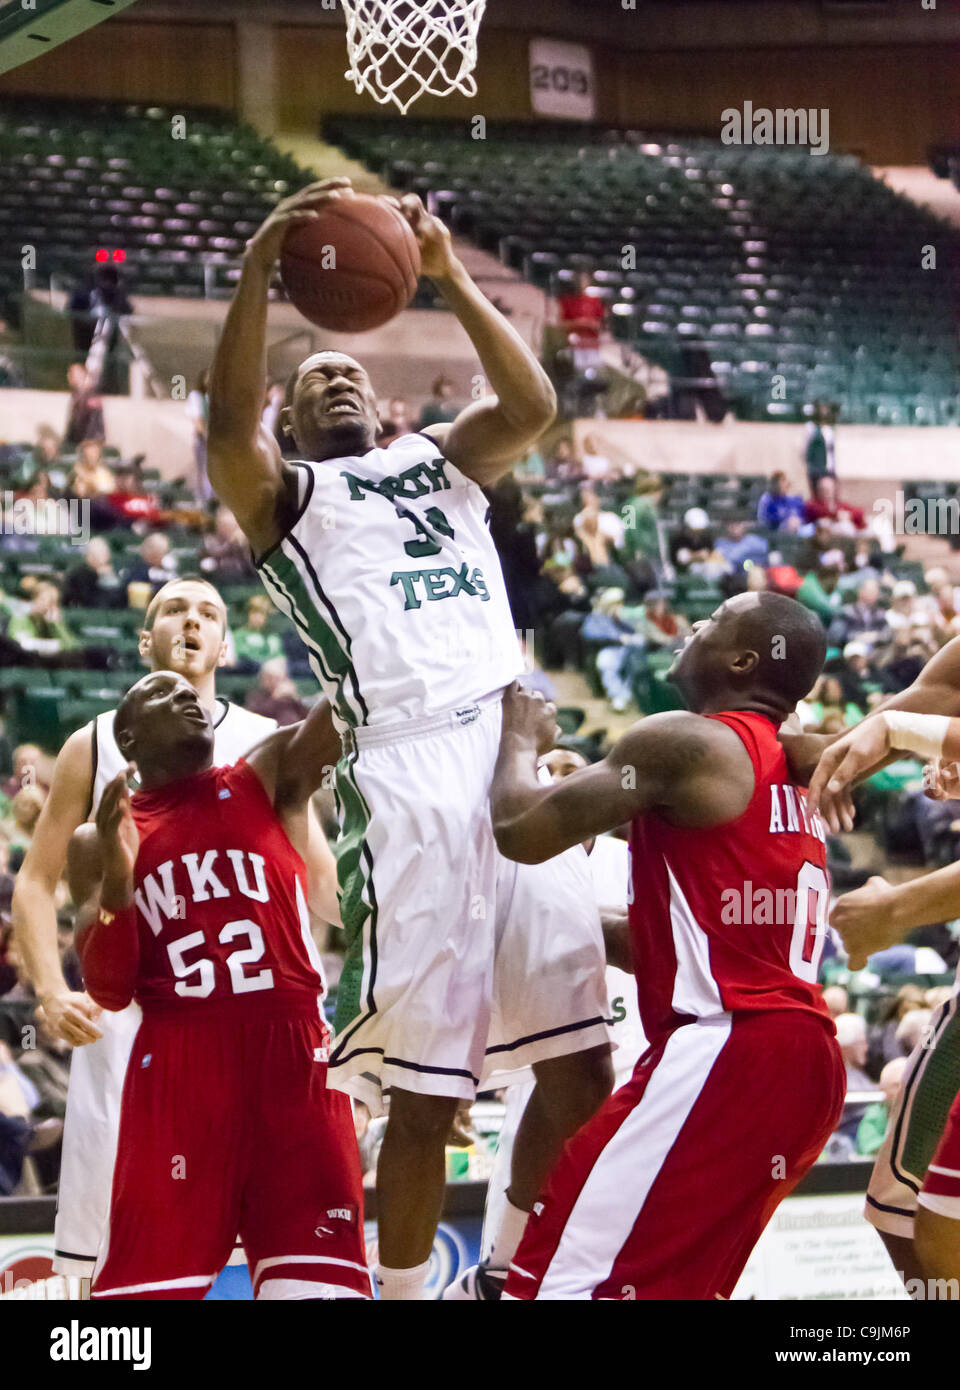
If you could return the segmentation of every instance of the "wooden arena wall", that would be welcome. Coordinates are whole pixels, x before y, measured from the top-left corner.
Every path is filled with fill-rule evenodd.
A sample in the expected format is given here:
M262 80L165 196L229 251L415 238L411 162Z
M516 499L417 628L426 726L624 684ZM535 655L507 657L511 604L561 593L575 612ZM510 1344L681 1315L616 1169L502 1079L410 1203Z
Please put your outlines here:
M722 47L625 52L593 43L600 120L655 128L719 133L722 111L749 99L756 106L829 108L831 148L852 152L875 164L926 163L931 145L956 139L960 95L960 62L956 46L910 43L842 47ZM0 93L93 97L178 105L209 104L251 115L252 101L245 99L243 73L261 62L273 69L272 129L316 129L320 115L333 111L374 113L378 108L345 80L346 58L343 27L257 23L253 51L242 62L243 24L143 20L119 18L0 78ZM427 117L483 114L489 119L530 119L527 34L487 27L481 39L477 98L423 99L412 112ZM259 81L255 119L261 119L264 80Z

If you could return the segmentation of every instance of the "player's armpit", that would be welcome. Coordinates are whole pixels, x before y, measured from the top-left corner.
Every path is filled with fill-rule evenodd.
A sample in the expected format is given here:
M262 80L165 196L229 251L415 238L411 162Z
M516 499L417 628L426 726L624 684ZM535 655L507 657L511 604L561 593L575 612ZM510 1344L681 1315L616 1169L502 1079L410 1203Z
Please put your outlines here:
M435 438L445 457L463 473L481 486L492 485L525 454L547 427L552 416L548 411L532 412L528 422L513 422L506 417L496 397L490 397L466 407L452 424L444 426L445 435L439 436L439 427L428 427L424 432Z

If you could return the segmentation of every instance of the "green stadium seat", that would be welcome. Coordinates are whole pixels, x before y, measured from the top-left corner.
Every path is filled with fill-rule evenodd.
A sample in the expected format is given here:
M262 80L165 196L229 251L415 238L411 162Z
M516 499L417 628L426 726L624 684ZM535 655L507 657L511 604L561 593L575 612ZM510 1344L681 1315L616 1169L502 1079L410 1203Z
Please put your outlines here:
M65 738L77 729L96 718L100 714L116 709L118 698L115 692L106 692L103 698L88 696L81 698L64 698L59 702L58 717L61 737Z
M41 668L11 666L0 668L0 691L12 691L42 688L50 685L50 672Z
M61 687L51 686L45 689L39 688L28 689L18 698L15 716L15 725L19 741L34 742L48 750L58 750L62 741L59 707L68 693Z
M373 117L330 117L326 132L348 152L398 183L435 196L444 219L552 293L565 293L583 268L611 299L611 333L671 372L685 337L707 342L715 373L748 418L797 422L804 404L822 394L841 401L844 420L928 425L960 422L960 365L955 328L960 297L960 238L927 211L888 188L854 157L829 155L813 161L799 149L729 148L702 136L659 138L649 133L488 123L485 140L468 148L463 122L425 123ZM917 266L916 245L928 242L945 247L946 276L926 277ZM775 371L785 376L785 399L773 401L769 381ZM624 246L633 248L630 269L623 262Z

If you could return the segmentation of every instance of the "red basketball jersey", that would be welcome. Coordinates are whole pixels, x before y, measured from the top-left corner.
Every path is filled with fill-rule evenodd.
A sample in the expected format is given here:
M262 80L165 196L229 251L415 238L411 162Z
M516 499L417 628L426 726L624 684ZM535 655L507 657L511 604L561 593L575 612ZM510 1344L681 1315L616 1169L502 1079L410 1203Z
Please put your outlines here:
M317 1011L325 988L319 956L309 931L305 864L291 843L263 785L243 758L236 763L134 795L131 806L141 839L134 877L140 959L135 995L145 1012L185 1008L280 1015Z
M642 1023L647 1038L654 1042L679 1024L731 1012L801 1009L829 1018L816 982L825 936L830 887L826 867L825 834L820 818L807 813L805 791L791 782L775 724L757 713L727 712L711 716L738 734L753 762L755 785L750 804L736 821L708 829L678 828L653 812L636 818L631 827L630 925Z

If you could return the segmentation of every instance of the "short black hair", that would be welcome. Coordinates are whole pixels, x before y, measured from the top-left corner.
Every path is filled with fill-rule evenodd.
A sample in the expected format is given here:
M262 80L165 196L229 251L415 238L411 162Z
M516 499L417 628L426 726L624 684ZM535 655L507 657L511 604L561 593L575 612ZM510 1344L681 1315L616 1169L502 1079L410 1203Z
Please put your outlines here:
M790 710L809 692L822 670L827 650L826 632L818 616L793 598L775 592L760 591L756 593L757 603L737 611L737 644L757 652L759 660L754 679L756 684L775 696Z

